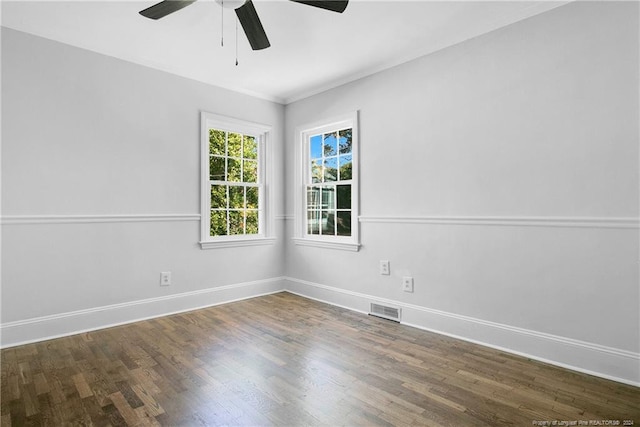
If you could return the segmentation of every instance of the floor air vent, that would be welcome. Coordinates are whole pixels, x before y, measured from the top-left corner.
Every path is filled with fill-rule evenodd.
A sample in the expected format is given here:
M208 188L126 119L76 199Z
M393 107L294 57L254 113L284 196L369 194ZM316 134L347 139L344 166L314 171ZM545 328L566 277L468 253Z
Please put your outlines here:
M400 322L401 309L399 308L392 307L381 305L382 304L371 303L370 314L371 315L398 322Z

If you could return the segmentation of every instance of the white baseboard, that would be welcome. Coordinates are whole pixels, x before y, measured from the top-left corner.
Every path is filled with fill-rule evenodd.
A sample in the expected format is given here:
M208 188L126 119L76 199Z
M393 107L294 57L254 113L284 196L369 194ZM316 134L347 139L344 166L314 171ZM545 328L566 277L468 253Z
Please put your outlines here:
M288 277L267 279L148 299L5 323L0 325L0 347L5 348L62 337L193 310L284 291L366 314L372 301L402 308L402 324L449 336L573 370L635 386L640 386L640 354L586 342L440 311Z
M93 308L0 324L0 347L5 348L77 334L139 321L198 309L255 297L284 291L284 278L277 277L268 279L241 283L195 291Z
M640 354L624 350L511 326L390 300L288 277L286 277L285 289L289 292L302 296L363 313L368 313L371 301L402 308L402 324L448 336L580 372L635 386L640 386Z

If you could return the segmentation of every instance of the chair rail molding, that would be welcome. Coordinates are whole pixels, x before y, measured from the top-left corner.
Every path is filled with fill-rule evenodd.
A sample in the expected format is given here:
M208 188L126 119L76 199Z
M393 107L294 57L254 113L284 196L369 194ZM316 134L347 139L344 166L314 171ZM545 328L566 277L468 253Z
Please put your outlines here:
M0 224L5 225L53 224L95 223L137 222L156 222L179 221L200 221L200 214L180 213L168 213L166 214L96 214L74 215L3 215L0 219Z
M591 228L640 229L640 217L586 217L552 216L460 216L392 215L363 215L358 218L361 223L383 223L406 224L462 225L481 226L511 226L544 227Z

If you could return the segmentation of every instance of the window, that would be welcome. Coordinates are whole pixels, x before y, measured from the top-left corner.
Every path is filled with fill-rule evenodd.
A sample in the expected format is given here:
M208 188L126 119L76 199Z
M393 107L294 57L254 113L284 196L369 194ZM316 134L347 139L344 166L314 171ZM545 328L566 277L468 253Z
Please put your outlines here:
M274 240L267 238L269 229L265 165L266 145L269 132L269 127L202 112L202 182L201 245L203 249L224 246L239 246L270 243Z
M329 121L324 124L305 126L299 132L299 188L297 216L297 234L293 241L300 244L351 250L359 250L358 233L358 220L357 127L357 113L354 113Z

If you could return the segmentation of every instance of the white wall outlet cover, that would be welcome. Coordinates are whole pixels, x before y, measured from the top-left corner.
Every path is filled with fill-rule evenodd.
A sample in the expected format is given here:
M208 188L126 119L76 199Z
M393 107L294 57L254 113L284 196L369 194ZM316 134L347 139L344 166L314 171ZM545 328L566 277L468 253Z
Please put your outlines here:
M379 267L380 275L390 275L390 262L387 260L381 260L379 263Z
M171 272L161 272L160 285L163 286L167 286L171 285Z
M403 291L406 292L413 292L414 288L413 278L411 277L403 277Z

